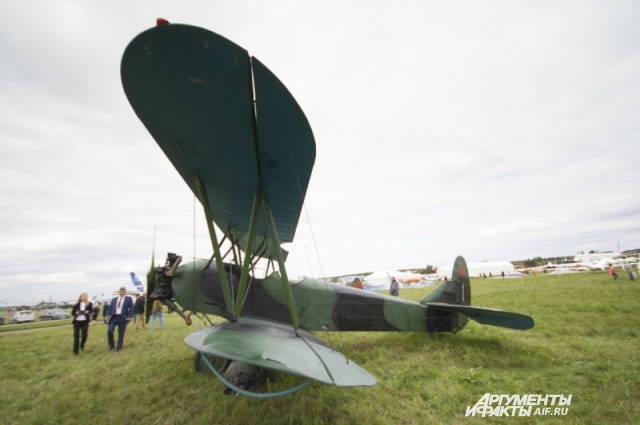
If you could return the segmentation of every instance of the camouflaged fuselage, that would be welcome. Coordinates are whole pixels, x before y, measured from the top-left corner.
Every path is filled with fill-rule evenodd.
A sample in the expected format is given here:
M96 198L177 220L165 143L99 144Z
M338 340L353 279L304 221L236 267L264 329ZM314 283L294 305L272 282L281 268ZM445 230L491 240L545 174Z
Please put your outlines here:
M365 291L310 278L305 278L299 281L290 281L301 328L312 331L322 330L339 331L406 331L427 332L427 306L412 301ZM213 262L205 269L208 261L196 260L195 262L184 264L177 269L172 282L172 292L177 302L186 310L221 316L230 319L224 304L224 299L216 266ZM252 278L240 316L258 317L285 323L292 323L287 306L282 281L278 273L274 272L264 279ZM240 268L225 263L226 274L233 293L237 295L240 276Z

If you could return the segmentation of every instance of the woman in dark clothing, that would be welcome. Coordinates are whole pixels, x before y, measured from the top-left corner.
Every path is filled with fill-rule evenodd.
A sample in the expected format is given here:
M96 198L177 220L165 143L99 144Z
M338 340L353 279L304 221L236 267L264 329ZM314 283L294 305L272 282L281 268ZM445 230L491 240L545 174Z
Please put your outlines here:
M72 311L74 334L74 342L73 351L76 356L80 350L83 350L88 336L88 329L91 317L92 307L92 303L88 299L88 293L82 293L79 298L77 303L73 306Z

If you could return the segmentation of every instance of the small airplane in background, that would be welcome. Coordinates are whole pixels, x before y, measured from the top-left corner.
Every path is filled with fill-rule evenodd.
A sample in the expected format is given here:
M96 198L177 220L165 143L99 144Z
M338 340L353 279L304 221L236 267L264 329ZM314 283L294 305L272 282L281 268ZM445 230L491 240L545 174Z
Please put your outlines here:
M578 262L571 263L567 263L555 264L548 262L547 264L541 267L538 267L538 269L555 270L564 269L562 270L585 271L592 271L598 269L593 265L595 264Z
M596 270L607 270L610 265L619 266L626 262L631 263L638 262L637 258L627 256L619 252L596 252L586 253L583 251L579 251L574 258L575 263L568 263L553 265L549 263L548 267L559 268L569 268L579 270L587 270L591 271Z
M621 266L626 263L632 264L638 262L638 258L631 258L626 257L622 258L603 258L592 264L595 269L607 270L610 265L617 266Z
M315 140L305 114L285 86L266 66L239 46L217 34L197 27L158 20L157 26L139 34L127 46L120 65L123 88L133 110L203 206L214 255L208 260L196 260L182 265L182 256L168 253L164 266L154 267L154 256L147 276L148 306L155 298L174 309L190 324L193 314L211 325L191 333L183 341L195 351L194 366L204 362L217 377L239 394L256 395L241 388L242 373L233 372L233 363L298 375L314 381L341 387L375 385L376 378L312 333L316 331L404 331L434 333L461 331L469 321L524 331L535 326L532 318L523 314L473 306L467 266L462 257L456 258L451 278L419 302L364 291L311 278L289 280L285 264L287 253L280 245L293 240L315 160ZM226 321L214 325L207 315L222 316ZM260 261L267 264L262 274L255 265ZM219 240L214 222L223 236Z
M623 257L624 255L619 252L594 252L586 253L583 251L579 251L574 257L574 261L578 263L594 263L599 260L604 259L608 260Z

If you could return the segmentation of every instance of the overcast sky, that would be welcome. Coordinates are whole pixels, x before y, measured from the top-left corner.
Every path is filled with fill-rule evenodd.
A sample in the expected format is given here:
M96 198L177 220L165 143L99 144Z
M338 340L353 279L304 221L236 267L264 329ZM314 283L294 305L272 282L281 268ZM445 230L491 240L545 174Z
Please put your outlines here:
M200 2L118 1L3 1L0 11L0 301L12 304L75 299L82 292L105 297L124 284L131 287L130 270L143 277L150 266L155 223L157 259L174 250L186 258L210 256L212 252L200 204L194 209L194 197L133 112L120 83L120 56L135 35L155 25L155 18L205 27L235 42L270 68L290 90L308 117L316 139L317 156L302 215L287 263L289 275L329 276L393 268L408 268L451 263L458 254L473 262L574 254L579 249L611 250L640 248L640 4L636 1L323 1L204 1Z

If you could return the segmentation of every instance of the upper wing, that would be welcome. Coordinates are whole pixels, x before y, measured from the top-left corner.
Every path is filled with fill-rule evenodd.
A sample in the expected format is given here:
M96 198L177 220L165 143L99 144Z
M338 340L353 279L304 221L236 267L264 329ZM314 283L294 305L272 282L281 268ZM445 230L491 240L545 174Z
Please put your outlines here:
M490 325L520 330L527 330L533 328L535 323L532 317L523 314L500 310L473 306L438 303L424 303L430 309L435 309L450 312L456 312L464 315L482 324Z
M204 29L187 25L171 24L152 28L138 35L126 48L121 62L121 77L126 96L137 115L193 192L199 197L195 178L196 174L203 180L214 222L224 233L233 228L233 238L245 251L254 196L258 188L268 197L275 221L280 243L292 242L315 159L315 141L307 119L294 98L276 76L255 58L250 58L247 51L219 35ZM268 257L273 254L265 217L261 211L255 246L266 250L262 256Z
M252 364L261 367L301 376L335 386L371 386L376 384L376 379L366 371L340 353L334 350L323 341L312 334L298 329L298 337L290 326L268 321L241 317L237 322L226 322L196 331L185 338L185 343L195 350L212 355Z

